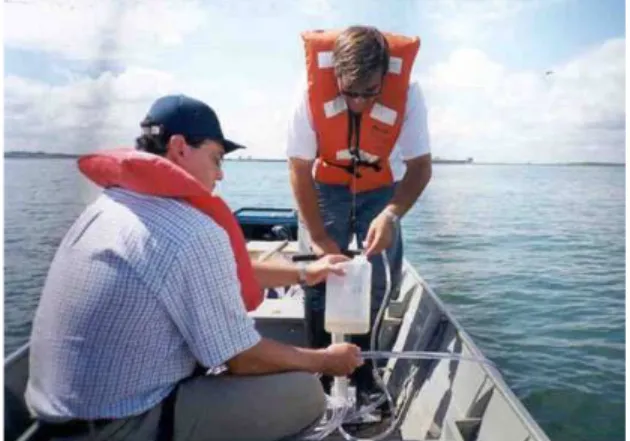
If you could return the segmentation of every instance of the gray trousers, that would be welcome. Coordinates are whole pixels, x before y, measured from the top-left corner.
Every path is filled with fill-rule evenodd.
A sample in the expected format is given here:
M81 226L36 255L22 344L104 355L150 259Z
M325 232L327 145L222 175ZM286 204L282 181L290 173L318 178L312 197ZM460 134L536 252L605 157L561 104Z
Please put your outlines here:
M176 396L174 418L174 441L200 441L231 440L264 441L297 439L320 421L326 407L325 397L318 379L312 374L294 372L260 376L198 376L185 381L179 386ZM112 422L100 429L96 429L91 435L62 439L66 441L156 441L162 405L158 405L144 414Z

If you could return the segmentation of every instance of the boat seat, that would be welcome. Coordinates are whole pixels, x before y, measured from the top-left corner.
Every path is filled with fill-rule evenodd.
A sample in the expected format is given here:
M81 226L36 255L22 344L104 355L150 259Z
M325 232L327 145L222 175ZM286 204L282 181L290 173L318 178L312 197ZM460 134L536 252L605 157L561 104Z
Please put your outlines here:
M306 334L304 324L304 309L303 304L299 299L291 298L266 298L260 306L255 310L247 314L254 320L256 328L263 337L270 338L284 343L303 347L307 346Z

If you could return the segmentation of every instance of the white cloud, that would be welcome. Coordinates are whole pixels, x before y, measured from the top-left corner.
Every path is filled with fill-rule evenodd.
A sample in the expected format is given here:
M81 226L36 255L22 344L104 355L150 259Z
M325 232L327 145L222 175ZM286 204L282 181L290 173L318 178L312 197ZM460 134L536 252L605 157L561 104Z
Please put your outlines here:
M174 79L167 73L131 67L118 75L107 72L94 79L83 78L73 83L60 86L53 86L12 76L5 77L5 149L10 150L36 150L60 152L84 152L131 142L138 132L138 125L151 102L159 95L172 92L176 85Z
M248 51L253 34L234 32L230 21L221 21L230 4L220 1L209 6L192 1L163 0L126 2L125 18L119 21L121 34L108 34L107 24L113 15L112 2L66 0L62 3L24 2L28 4L6 3L6 44L10 47L27 47L79 58L95 57L95 47L105 34L120 45L110 45L110 55L128 66L120 73L105 72L94 78L79 75L69 68L65 84L57 86L9 75L5 82L6 146L13 149L84 152L133 140L139 120L155 97L170 92L183 92L204 100L217 109L227 135L250 146L247 155L283 157L287 121L294 96L289 71L302 75L302 58L296 54L295 62L267 57L258 47L286 54L287 49L271 46L277 35L259 34L267 42ZM478 49L465 46L453 51L446 62L434 64L420 80L427 97L434 151L438 156L460 157L473 156L478 160L623 160L623 141L625 134L625 39L607 41L565 64L552 67L553 73L511 70ZM438 21L449 22L446 12L452 12L455 19L470 10L473 23L486 26L542 4L538 1L495 0L480 2L431 2ZM198 38L181 48L194 51L193 67L179 61L168 65L168 59L161 60L164 71L139 68L150 57L184 38L196 28ZM246 14L249 5L259 17L282 6L280 1L239 3L234 15ZM332 5L328 0L304 0L290 5L295 10L315 13ZM209 21L221 22L222 29L213 29L223 38L217 40L203 32ZM52 69L65 69L65 63L52 64ZM295 51L301 51L296 37ZM214 60L221 60L218 71Z
M123 145L130 145L139 132L139 123L156 97L171 93L183 93L201 99L214 107L218 114L226 136L246 145L248 149L243 154L258 157L283 157L287 120L293 96L273 90L252 87L237 89L226 94L218 93L216 85L208 84L203 78L194 80L178 78L165 72L135 67L131 67L119 74L106 72L95 78L83 77L71 83L55 86L14 76L5 77L5 144L7 150L17 150L80 153Z
M95 0L25 0L20 2L5 2L4 41L6 47L28 49L56 54L67 58L88 60L97 59L137 60L150 57L159 48L172 47L181 43L184 37L198 28L203 23L204 15L200 3L195 0L137 0L133 1Z
M209 48L225 44L227 38L249 44L247 26L258 20L268 26L279 26L278 17L293 21L297 17L329 20L336 15L330 0L240 0L236 2L229 0L206 1L201 0L8 0L4 4L5 21L4 38L5 47L24 49L54 54L70 59L87 60L107 59L130 63L158 59L161 50L180 46L188 36L196 32L205 33L212 38L204 45ZM262 25L260 30L271 34L275 30Z
M430 114L429 119L434 155L460 158L472 156L478 161L544 161L581 160L624 161L625 115L625 39L615 39L591 49L565 64L553 67L553 73L511 70L476 49L464 48L453 52L446 62L434 65L420 81L425 92ZM295 97L293 90L281 92L277 87L261 87L254 83L232 90L221 90L221 84L200 79L181 78L160 71L131 67L119 74L104 73L95 78L82 77L71 83L55 86L11 76L5 79L6 149L15 149L81 152L131 142L137 133L139 121L155 97L172 92L183 92L203 99L217 109L226 134L249 147L245 154L257 157L283 157L288 115Z
M478 0L474 1L468 0L440 0L426 3L428 20L435 26L438 35L447 40L472 42L486 38L493 30L495 26L504 24L509 20L516 18L522 13L539 8L548 7L555 2L568 0Z
M459 157L473 156L480 160L493 161L599 160L608 161L624 161L625 115L625 39L614 39L607 42L580 55L568 63L554 67L551 73L511 70L490 59L485 53L475 49L460 49L453 52L447 62L434 65L421 81L425 89L430 110L430 122L435 154L440 156Z
M443 87L493 88L496 84L505 74L503 66L487 58L485 53L476 49L463 48L452 53L447 63L437 64L433 69L433 76L439 79L439 85Z

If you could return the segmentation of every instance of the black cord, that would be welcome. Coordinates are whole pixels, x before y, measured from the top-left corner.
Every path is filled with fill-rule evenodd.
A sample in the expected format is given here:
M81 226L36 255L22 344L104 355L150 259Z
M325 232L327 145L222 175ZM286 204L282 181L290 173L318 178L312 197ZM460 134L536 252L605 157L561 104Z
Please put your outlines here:
M349 127L348 134L348 147L351 158L351 167L352 171L351 184L352 201L350 219L350 237L354 234L357 236L357 224L356 193L357 169L361 160L359 150L361 115L349 111L348 114ZM362 249L362 245L357 237L357 247L360 251ZM353 146L353 140L355 141Z

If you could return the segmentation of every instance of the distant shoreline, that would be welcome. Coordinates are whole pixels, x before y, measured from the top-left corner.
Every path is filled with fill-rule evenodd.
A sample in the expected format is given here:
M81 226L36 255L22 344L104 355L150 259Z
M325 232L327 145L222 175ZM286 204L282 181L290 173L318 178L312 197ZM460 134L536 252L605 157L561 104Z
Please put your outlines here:
M571 162L543 163L531 162L506 163L504 162L476 162L461 160L438 159L434 158L432 162L436 164L476 166L490 165L519 166L598 166L625 167L626 163L581 161ZM53 153L39 152L13 151L4 152L4 159L77 159L84 154ZM240 157L236 158L226 158L226 161L233 162L270 162L281 163L286 162L286 159L256 158L245 158Z

